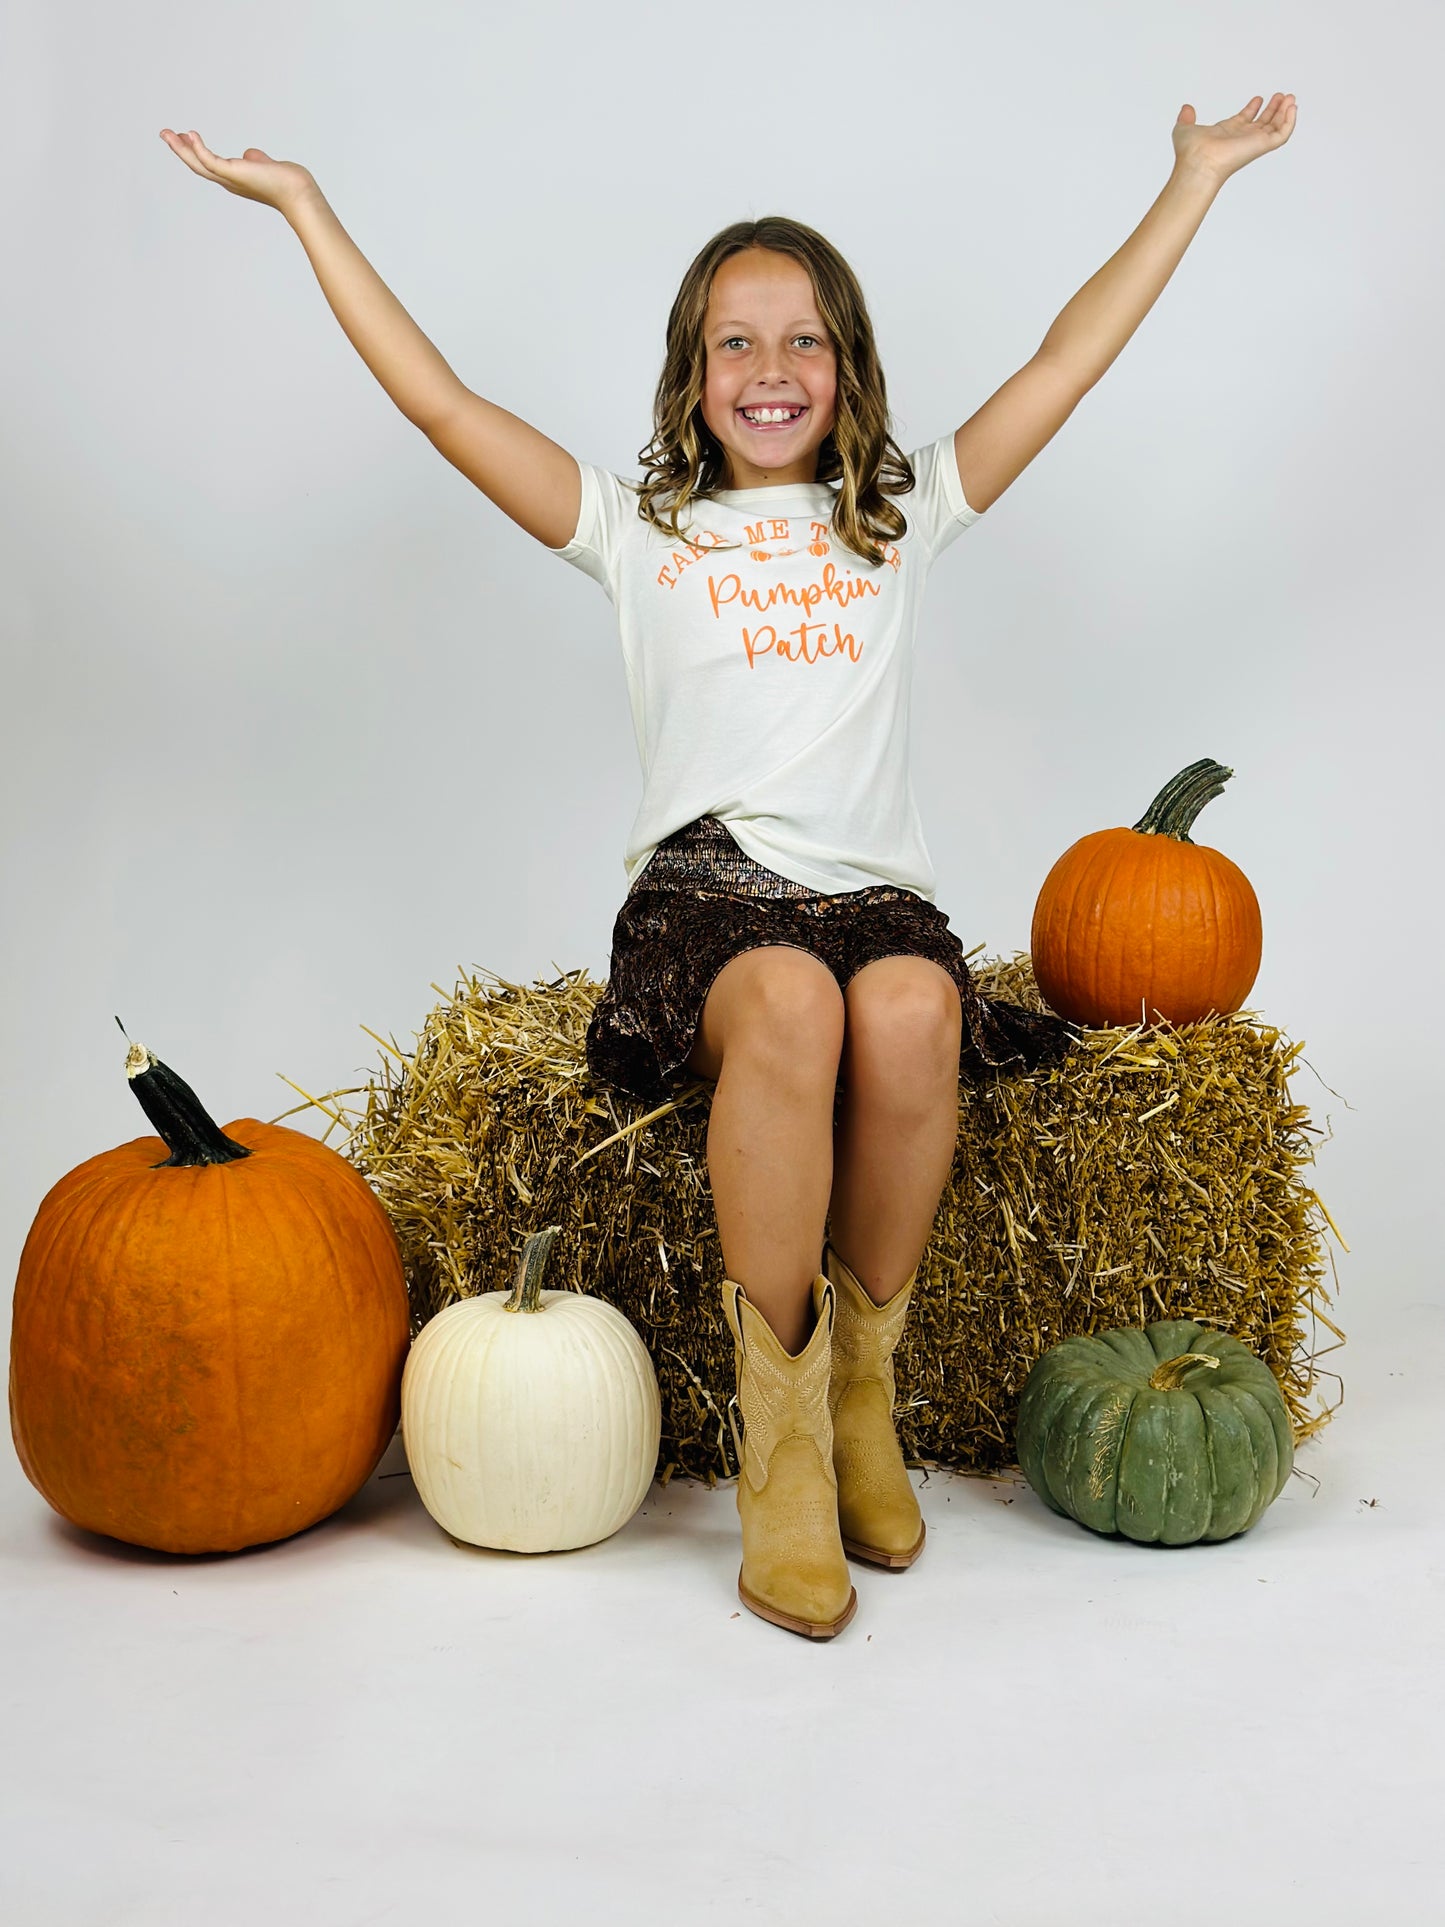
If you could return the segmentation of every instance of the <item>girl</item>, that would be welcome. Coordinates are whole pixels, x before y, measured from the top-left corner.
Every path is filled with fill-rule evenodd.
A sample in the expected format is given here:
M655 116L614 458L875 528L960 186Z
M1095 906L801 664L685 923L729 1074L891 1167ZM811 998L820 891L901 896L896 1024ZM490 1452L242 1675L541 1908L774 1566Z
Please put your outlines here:
M726 1273L720 1289L735 1352L742 1602L765 1620L814 1639L835 1636L857 1610L845 1555L900 1571L920 1554L925 1528L893 1427L893 1357L955 1146L961 1071L975 1078L1057 1060L1070 1041L1062 1022L979 996L935 892L907 767L910 646L931 561L996 502L1109 367L1162 290L1226 177L1290 137L1295 98L1277 94L1209 127L1185 104L1174 124L1172 176L1132 236L1061 311L1034 356L958 429L906 455L895 444L869 317L854 273L821 234L781 215L732 224L711 239L688 268L673 306L640 484L585 462L463 384L361 256L306 169L251 148L237 160L213 155L194 130L161 136L200 177L278 209L298 236L346 335L399 408L456 467L553 554L596 578L616 607L645 789L624 859L630 886L613 928L610 976L585 1045L593 1076L637 1098L655 1101L695 1077L713 1083L706 1154Z

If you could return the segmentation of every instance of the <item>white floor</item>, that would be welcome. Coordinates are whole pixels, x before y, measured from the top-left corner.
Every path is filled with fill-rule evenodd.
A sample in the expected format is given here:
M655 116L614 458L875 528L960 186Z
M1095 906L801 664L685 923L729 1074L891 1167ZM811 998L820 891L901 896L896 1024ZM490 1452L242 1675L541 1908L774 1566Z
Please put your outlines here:
M1088 1927L1140 1918L1185 1927L1435 1923L1445 1912L1440 1822L1445 1538L1440 1525L1437 1405L1445 1312L1414 1306L1409 1338L1356 1336L1327 1362L1345 1376L1345 1403L1254 1531L1221 1545L1162 1551L1100 1538L1047 1511L1022 1481L918 1475L931 1538L917 1567L899 1576L855 1568L860 1610L835 1642L812 1644L763 1624L735 1598L739 1545L733 1488L657 1487L629 1527L596 1548L540 1557L460 1551L422 1511L395 1440L377 1475L343 1513L296 1540L228 1559L175 1560L84 1537L54 1517L7 1454L0 1477L5 1731L0 1903L7 1927L360 1927L374 1923L961 1923L961 1927Z

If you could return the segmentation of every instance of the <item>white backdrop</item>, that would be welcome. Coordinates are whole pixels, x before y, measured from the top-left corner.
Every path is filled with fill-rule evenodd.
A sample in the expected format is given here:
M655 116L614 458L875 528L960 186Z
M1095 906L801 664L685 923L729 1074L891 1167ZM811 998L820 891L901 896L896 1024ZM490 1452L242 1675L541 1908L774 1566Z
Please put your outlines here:
M1167 177L1179 101L1211 120L1279 85L1301 103L1293 139L1229 180L1151 315L1056 439L933 573L915 680L915 777L942 904L966 947L1022 948L1040 878L1077 834L1135 818L1166 776L1203 754L1238 772L1198 830L1241 863L1261 895L1267 941L1254 1004L1297 1037L1346 1108L1304 1073L1298 1091L1334 1129L1318 1182L1353 1247L1354 1319L1437 1294L1426 1212L1439 1088L1439 854L1440 170L1427 150L1423 75L1445 36L1427 7L1326 5L1064 6L1029 16L950 4L828 8L825 22L745 3L716 20L657 5L487 7L18 8L3 80L6 218L4 541L5 1117L0 1236L10 1270L44 1188L80 1158L146 1128L127 1090L113 1012L195 1085L218 1116L274 1115L294 1101L277 1070L314 1090L351 1082L377 1055L360 1024L408 1037L460 962L524 979L580 964L604 975L639 782L610 605L454 472L395 408L346 341L285 221L189 173L156 130L193 123L220 153L254 144L309 165L352 236L465 381L589 459L635 473L673 291L700 242L734 217L784 210L829 234L864 282L905 448L956 426L1031 353L1062 304L1129 234Z
M350 1082L376 1055L359 1024L408 1036L461 961L524 979L580 964L604 975L638 778L610 605L449 467L392 405L344 338L284 220L190 174L156 133L192 124L223 154L254 144L309 165L356 242L466 382L589 459L635 473L672 293L697 246L731 218L784 210L822 229L855 265L869 299L904 447L956 426L1031 353L1061 305L1128 235L1166 179L1179 100L1211 120L1280 85L1301 102L1294 138L1228 181L1155 310L1055 440L933 574L915 678L915 775L941 903L966 946L1024 947L1035 890L1054 856L1084 830L1133 820L1168 774L1207 753L1238 772L1198 829L1246 868L1265 910L1266 954L1253 1002L1297 1037L1350 1112L1302 1075L1299 1090L1336 1129L1318 1174L1374 1303L1434 1292L1424 1216L1439 1075L1438 616L1440 185L1410 103L1440 23L1424 6L1222 5L1167 14L1141 2L1020 17L950 4L905 6L883 34L870 7L830 7L825 33L792 13L742 4L717 21L663 6L424 7L21 9L22 58L7 63L4 542L6 1023L3 1242L10 1268L43 1189L79 1158L145 1128L125 1085L115 1011L225 1116L274 1115L292 1101L278 1069L312 1089Z

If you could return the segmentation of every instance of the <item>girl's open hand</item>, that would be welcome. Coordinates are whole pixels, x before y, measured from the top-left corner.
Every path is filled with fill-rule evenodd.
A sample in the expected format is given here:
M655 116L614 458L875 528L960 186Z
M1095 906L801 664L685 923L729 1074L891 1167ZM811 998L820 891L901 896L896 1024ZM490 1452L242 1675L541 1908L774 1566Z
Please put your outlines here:
M1295 96L1276 93L1259 114L1264 97L1254 96L1238 113L1215 124L1196 125L1194 108L1186 102L1171 133L1177 161L1202 168L1221 181L1262 154L1282 145L1292 133L1296 115Z
M273 159L259 148L249 147L241 158L218 157L207 148L195 130L182 134L168 128L160 130L161 139L197 174L220 185L235 194L285 211L300 195L317 187L313 177L303 165Z

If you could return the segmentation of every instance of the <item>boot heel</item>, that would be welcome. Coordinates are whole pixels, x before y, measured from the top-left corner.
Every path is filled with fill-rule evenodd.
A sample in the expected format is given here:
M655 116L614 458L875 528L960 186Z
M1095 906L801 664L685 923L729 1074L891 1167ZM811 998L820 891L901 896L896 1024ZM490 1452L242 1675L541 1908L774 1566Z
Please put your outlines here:
M912 1564L921 1552L926 1534L926 1526L920 1521L919 1536L913 1547L902 1553L892 1552L886 1549L862 1543L843 1537L842 1542L846 1555L884 1570L903 1570Z

